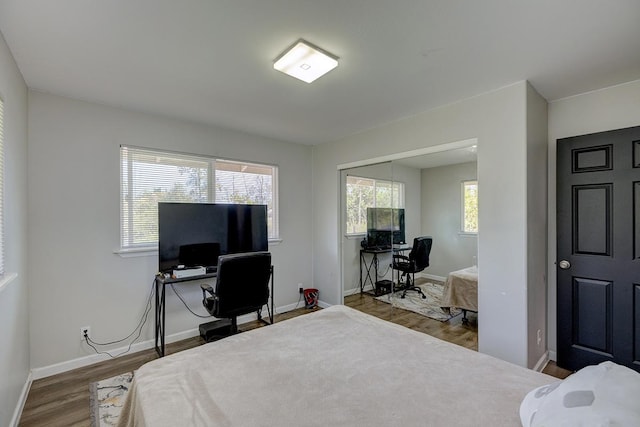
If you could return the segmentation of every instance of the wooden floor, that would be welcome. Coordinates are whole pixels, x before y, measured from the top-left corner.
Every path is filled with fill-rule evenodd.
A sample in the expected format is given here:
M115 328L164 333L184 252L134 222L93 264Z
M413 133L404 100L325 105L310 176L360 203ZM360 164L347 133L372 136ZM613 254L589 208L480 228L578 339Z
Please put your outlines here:
M42 379L34 381L31 387L19 425L24 427L33 426L90 426L89 395L89 384L110 377L137 369L145 363L157 358L155 350L147 350L99 363ZM478 345L477 332L477 314L469 313L469 325L464 325L460 316L443 323L378 301L368 294L357 294L345 298L345 305L387 320L459 345L476 351ZM167 345L165 353L169 354L205 344L200 337L196 337ZM308 313L313 310L302 308L276 316L276 322ZM550 363L543 372L561 378L565 377L570 373ZM262 323L256 321L241 325L240 330L246 330L261 327Z

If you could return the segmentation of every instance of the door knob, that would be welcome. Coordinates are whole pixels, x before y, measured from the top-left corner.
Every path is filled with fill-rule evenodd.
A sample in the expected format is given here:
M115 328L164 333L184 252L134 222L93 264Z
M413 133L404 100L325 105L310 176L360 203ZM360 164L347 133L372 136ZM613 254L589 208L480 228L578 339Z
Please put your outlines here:
M571 266L570 262L566 260L561 260L558 265L562 269L569 269Z

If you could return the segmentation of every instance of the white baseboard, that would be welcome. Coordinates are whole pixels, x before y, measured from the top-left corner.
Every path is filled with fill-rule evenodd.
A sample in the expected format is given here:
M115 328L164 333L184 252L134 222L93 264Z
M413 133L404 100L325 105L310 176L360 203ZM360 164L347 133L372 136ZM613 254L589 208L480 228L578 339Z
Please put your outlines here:
M549 361L549 353L547 350L541 357L535 365L534 364L533 370L540 372L543 370Z
M444 282L446 281L446 277L439 276L423 273L417 273L416 275L424 278ZM356 288L348 289L343 291L343 298L360 292L360 287L354 287ZM374 292L374 286L369 284L363 288L364 293L368 291Z
M439 276L425 273L420 273L422 277L429 279L435 280L437 281L444 282L446 281L446 277Z
M38 368L32 368L30 375L32 381L58 374L107 360L112 358L105 354L92 354L89 355L47 366ZM165 336L165 344L171 343L194 337L199 335L199 329L188 330ZM126 354L130 354L155 347L155 338L149 340L135 343L131 346L131 350ZM240 325L257 319L256 314L248 314L243 316L238 316L238 324ZM298 308L296 303L274 309L276 313L283 313ZM126 351L129 346L122 346L124 347L108 350L109 354L118 355ZM322 304L329 306L328 304L319 302L318 305L324 308ZM299 306L304 308L304 302ZM265 313L263 309L263 318Z
M359 293L360 293L360 288L358 285L358 287L346 290L343 291L343 297L345 297ZM363 288L364 293L365 292L369 291L373 292L374 290L373 286L372 285L368 285Z
M21 417L28 395L31 385L33 381L32 373L29 373L26 381L21 393L17 404L13 414L12 419L9 425L11 427L18 427Z

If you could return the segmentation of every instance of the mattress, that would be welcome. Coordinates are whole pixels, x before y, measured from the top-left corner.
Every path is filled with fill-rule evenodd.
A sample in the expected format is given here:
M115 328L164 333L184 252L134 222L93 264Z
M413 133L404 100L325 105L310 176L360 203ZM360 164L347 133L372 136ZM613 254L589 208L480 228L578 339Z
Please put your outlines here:
M519 426L519 404L528 392L539 386L553 382L554 378L438 339L374 317L344 306L333 307L239 334L147 363L137 371L120 418L120 426L444 426Z
M466 268L452 272L447 277L445 282L441 304L441 308L457 308L477 312L478 310L478 271L476 266Z

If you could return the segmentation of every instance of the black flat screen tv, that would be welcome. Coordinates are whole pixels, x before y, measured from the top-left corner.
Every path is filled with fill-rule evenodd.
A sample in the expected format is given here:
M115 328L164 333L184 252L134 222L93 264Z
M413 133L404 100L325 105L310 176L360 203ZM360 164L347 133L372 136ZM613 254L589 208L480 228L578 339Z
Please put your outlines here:
M159 266L160 273L170 272L179 266L190 267L205 267L209 271L213 271L217 265L218 255L268 250L267 211L266 205L227 204L185 203L160 202L158 206Z
M389 248L393 245L402 245L406 243L405 238L405 214L404 209L398 208L367 208L367 247Z

